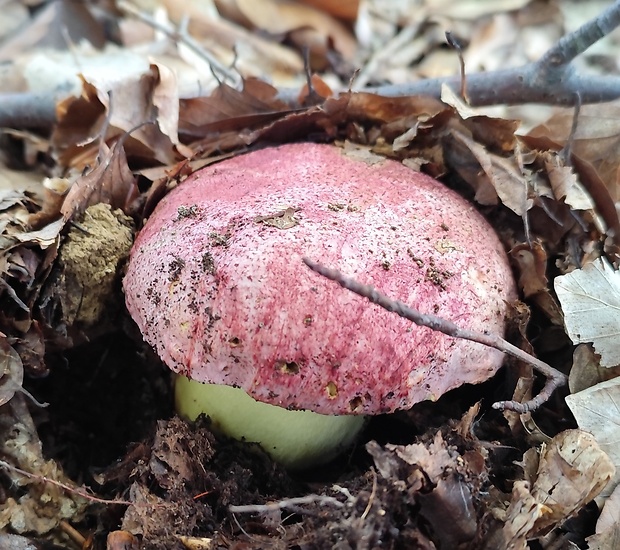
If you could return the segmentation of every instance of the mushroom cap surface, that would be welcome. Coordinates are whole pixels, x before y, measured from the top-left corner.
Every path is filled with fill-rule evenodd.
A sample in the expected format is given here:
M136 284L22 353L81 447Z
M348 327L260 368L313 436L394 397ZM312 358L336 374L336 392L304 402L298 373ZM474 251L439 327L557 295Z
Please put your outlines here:
M421 311L448 319L463 328L503 335L507 303L516 297L515 285L503 247L493 229L469 202L437 181L390 159L368 162L352 157L336 146L302 143L264 149L229 159L196 172L162 199L135 241L124 283L128 310L147 341L172 370L198 381L241 387L256 400L292 409L306 409L325 414L380 414L408 408L421 400L436 399L455 386L487 380L502 365L503 353L480 344L457 339L414 324L375 305L309 270L302 261L303 255L329 266Z

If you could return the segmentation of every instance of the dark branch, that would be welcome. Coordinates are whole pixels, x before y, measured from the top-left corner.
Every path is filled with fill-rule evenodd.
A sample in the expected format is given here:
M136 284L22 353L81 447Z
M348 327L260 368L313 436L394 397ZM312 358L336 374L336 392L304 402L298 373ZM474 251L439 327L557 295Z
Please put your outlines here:
M620 1L616 0L615 2L593 19L587 22L575 31L563 37L551 48L547 51L537 63L539 65L552 67L566 65L571 62L574 58L588 49L592 45L615 29L620 23Z
M575 31L563 37L537 61L515 68L467 75L467 93L471 104L475 106L491 105L537 103L568 106L574 104L578 94L582 104L609 101L620 97L620 76L580 75L569 62L620 25L620 0L616 0L610 7ZM398 85L381 86L364 90L391 97L425 94L440 98L442 85L446 84L456 92L461 84L461 76L424 80Z
M339 271L325 267L318 263L304 257L303 261L310 269L327 278L336 282L345 288L367 299L371 302L420 326L424 326L443 333L449 336L479 343L496 349L514 357L532 366L547 378L545 385L539 394L534 398L523 403L512 401L503 401L494 403L493 407L502 410L511 410L521 414L535 410L548 400L556 389L566 384L568 378L556 369L518 348L499 336L460 328L452 322L431 314L424 314L397 300L393 300L379 292L370 285L364 285L353 279L343 276Z
M578 74L571 61L600 39L620 25L620 0L616 0L610 7L575 31L563 37L537 61L515 68L467 75L467 92L471 105L477 106L505 104L512 105L531 103L572 106L579 95L582 104L598 103L620 98L620 76L608 75L603 76ZM50 129L55 121L55 105L58 98L57 94L0 94L0 127L33 128ZM390 97L417 95L429 95L439 98L444 83L456 91L460 89L462 80L460 74L446 78L421 80L404 84L366 88L362 91ZM178 41L191 44L195 51L201 53L222 74L236 82L238 77L206 52L186 34L166 29L170 36ZM278 98L298 108L299 89L281 89Z

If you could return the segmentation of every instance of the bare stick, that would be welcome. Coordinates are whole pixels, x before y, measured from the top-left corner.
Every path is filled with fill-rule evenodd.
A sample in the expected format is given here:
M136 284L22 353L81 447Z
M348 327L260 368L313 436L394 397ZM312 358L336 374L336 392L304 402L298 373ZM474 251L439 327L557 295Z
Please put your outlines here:
M559 66L566 65L592 45L615 29L620 23L620 1L616 0L606 9L593 19L585 23L575 31L563 37L551 48L544 54L537 64L544 66Z
M498 105L517 105L529 103L570 106L574 105L579 96L582 105L614 100L620 97L620 75L580 75L571 63L573 59L620 24L620 0L616 0L612 5L577 30L563 37L537 61L518 67L496 71L467 74L467 95L471 106ZM31 128L50 128L55 122L55 103L63 95L60 90L47 94L0 94L0 127ZM421 80L403 84L364 88L356 91L365 91L388 97L398 97L414 95L429 95L440 98L442 85L446 84L457 91L462 83L462 75L455 75L450 77ZM239 84L241 77L223 65L186 33L171 30L138 11L125 1L118 4L127 13L139 18L153 27L163 32L172 39L184 43L202 57L235 85ZM299 89L279 89L278 98L294 107L298 107Z
M132 502L120 500L108 500L99 498L88 493L82 489L73 487L42 475L30 473L3 460L0 460L0 467L36 481L47 483L92 502L108 505L114 504L123 505L132 505Z
M573 32L563 37L542 56L538 61L514 68L484 73L469 74L467 79L469 103L475 106L502 104L540 103L558 105L574 105L578 93L582 103L595 103L620 98L620 76L579 75L570 63L575 57L587 50L590 46L620 25L620 0L616 0L608 8ZM440 97L442 84L447 84L456 91L460 85L460 76L426 80L400 85L383 86L367 90L384 96L399 96L425 94Z
M328 268L305 257L303 261L310 269L327 278L336 282L345 288L367 299L371 302L420 326L424 326L452 337L473 341L494 348L533 366L537 370L547 378L546 382L540 393L534 398L523 403L510 400L493 403L493 408L501 410L511 410L521 414L533 411L547 401L555 390L567 383L567 376L549 365L515 346L499 336L488 333L464 329L460 328L453 322L431 314L424 314L399 301L391 299L379 292L372 285L364 285L353 279L345 277L337 270Z
M296 497L266 504L260 505L233 505L229 506L229 511L236 513L263 513L276 511L288 508L294 508L304 504L313 504L328 505L341 508L345 505L334 497L315 495L308 495L303 497Z
M460 95L464 102L469 103L469 100L467 94L467 84L465 66L465 62L463 54L463 48L461 43L451 32L447 31L445 34L448 43L457 53L459 62L460 70Z

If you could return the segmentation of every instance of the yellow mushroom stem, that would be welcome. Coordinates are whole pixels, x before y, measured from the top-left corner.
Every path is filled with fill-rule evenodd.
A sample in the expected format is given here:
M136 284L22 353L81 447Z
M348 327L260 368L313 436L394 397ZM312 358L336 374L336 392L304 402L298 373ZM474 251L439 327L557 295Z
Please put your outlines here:
M175 386L176 410L180 415L194 421L201 413L209 416L215 431L239 440L258 443L273 459L291 470L298 470L326 463L352 444L366 423L366 417L357 415L325 415L305 410L292 410L256 401L241 389L223 385L207 384L194 381L182 376L177 376Z

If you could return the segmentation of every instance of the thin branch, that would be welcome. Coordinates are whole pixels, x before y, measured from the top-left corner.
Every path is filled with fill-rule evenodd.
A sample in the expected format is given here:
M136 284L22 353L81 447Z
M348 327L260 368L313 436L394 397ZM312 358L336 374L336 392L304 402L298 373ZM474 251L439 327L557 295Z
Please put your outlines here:
M345 505L334 497L315 495L309 495L302 497L296 497L261 505L229 505L229 511L233 513L263 513L281 510L288 508L296 508L300 505L311 504L327 505L341 508Z
M63 490L92 502L108 505L114 504L123 505L132 505L132 502L120 500L110 500L102 499L88 493L82 489L73 487L42 475L30 473L3 460L0 460L0 467L13 472L33 480L53 485Z
M571 61L620 25L620 1L616 0L615 2L593 19L585 23L575 31L564 36L540 58L537 64L541 66L550 66L548 67L568 65Z
M599 103L620 98L620 76L579 74L571 63L573 59L620 24L620 0L616 0L611 6L573 32L563 37L537 61L519 67L467 75L467 91L469 102L472 106L496 105L518 105L532 103L566 106L573 106L578 96L583 104ZM57 100L69 94L55 91L47 94L0 94L0 127L31 128L50 129L55 122L55 107ZM398 97L414 95L429 95L439 98L444 83L456 91L460 88L462 80L460 74L449 77L421 80L404 84L357 88L356 91L365 91L388 97ZM223 65L185 32L178 32L164 26L138 11L126 2L120 2L119 7L176 40L186 45L203 58L214 68L237 86L242 79L238 74ZM278 99L298 108L299 89L279 89ZM366 80L360 76L360 82Z
M514 357L532 366L547 378L545 385L539 394L534 398L523 403L512 401L503 401L494 403L492 407L501 410L511 410L521 414L533 411L538 408L549 399L554 391L567 383L567 376L556 369L515 346L499 336L460 328L453 322L431 314L424 314L399 301L391 299L380 293L370 285L364 285L351 278L347 278L335 269L330 269L305 257L303 261L310 269L327 278L336 282L345 288L367 299L371 302L420 326L424 326L443 333L449 336L479 343L496 349Z
M126 14L136 18L155 29L163 33L172 40L184 44L196 54L207 62L213 70L218 73L231 82L231 85L235 88L241 84L241 76L235 71L231 70L223 65L219 60L203 47L183 29L175 30L169 26L161 24L150 16L137 9L127 1L123 0L119 0L116 5L120 10Z
M539 60L519 67L496 71L470 74L467 79L469 100L471 105L477 106L501 104L514 104L537 103L568 106L574 105L578 94L583 104L609 101L620 97L620 76L579 75L570 63L576 57L585 51L593 44L614 30L620 23L620 0L616 0L612 5L575 31L564 36L545 53ZM382 86L366 90L385 96L399 96L425 94L440 97L442 84L447 84L456 91L460 84L460 76L451 77L425 80L399 85Z
M460 94L462 99L465 103L469 103L467 92L467 78L462 44L450 31L446 31L445 35L448 43L456 52L458 57L460 69Z

